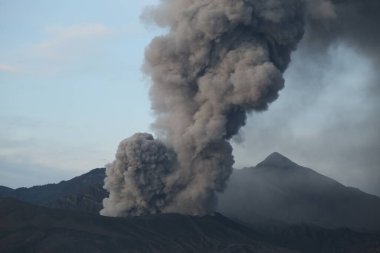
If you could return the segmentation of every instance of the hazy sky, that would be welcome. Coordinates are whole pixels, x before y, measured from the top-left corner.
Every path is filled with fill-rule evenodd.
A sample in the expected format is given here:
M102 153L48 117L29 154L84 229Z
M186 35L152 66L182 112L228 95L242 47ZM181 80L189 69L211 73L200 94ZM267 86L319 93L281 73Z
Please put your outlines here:
M92 0L55 2L46 0L0 0L0 185L15 187L43 184L68 179L113 160L118 143L135 132L148 131L152 118L148 96L148 84L140 70L145 48L153 37L163 31L141 24L139 17L144 6L155 4L154 0L133 1L113 0L106 1ZM293 55L293 61L286 74L286 87L267 112L251 115L248 124L234 144L236 167L254 165L274 151L278 151L300 164L309 167L349 185L380 195L379 146L378 100L369 89L375 79L375 68L369 60L348 45L336 44L329 49L328 54L315 58L302 49Z

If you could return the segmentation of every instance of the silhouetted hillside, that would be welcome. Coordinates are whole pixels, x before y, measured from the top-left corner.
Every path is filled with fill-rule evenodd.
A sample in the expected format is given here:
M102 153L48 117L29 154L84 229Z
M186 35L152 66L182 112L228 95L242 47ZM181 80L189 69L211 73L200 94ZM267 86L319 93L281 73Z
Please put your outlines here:
M102 199L107 196L107 192L103 189L103 185L105 174L105 168L99 168L67 181L63 181L57 184L49 184L40 186L36 186L28 188L19 188L14 190L10 188L4 187L0 188L0 197L10 197L14 198L35 204L51 207L71 209L95 213L98 213L102 206Z

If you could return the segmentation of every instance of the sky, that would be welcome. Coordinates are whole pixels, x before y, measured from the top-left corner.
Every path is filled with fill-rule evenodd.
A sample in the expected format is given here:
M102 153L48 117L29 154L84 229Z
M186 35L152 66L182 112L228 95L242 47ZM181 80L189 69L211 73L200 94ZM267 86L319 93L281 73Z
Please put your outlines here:
M73 1L55 2L44 0L29 1L25 0L0 0L0 7L0 184L13 187L28 186L67 179L96 167L101 167L112 160L119 141L138 131L147 131L152 120L148 95L148 84L140 70L144 54L144 48L159 31L141 24L139 17L143 7L154 3L154 1L139 1L131 4L124 1Z
M0 185L15 187L38 185L66 180L112 161L119 141L137 132L149 131L154 118L150 109L148 78L141 71L145 48L152 38L165 32L139 20L143 9L158 2L154 0L131 1L113 0L106 1L92 0L55 2L44 0L0 0ZM377 115L379 111L377 98L371 90L371 86L376 78L374 63L352 46L342 43L333 44L323 56L309 55L300 44L300 48L293 56L293 60L285 75L286 82L279 99L272 104L267 112L250 114L247 125L233 141L236 168L255 165L276 150L296 162L333 178L347 185L357 187L369 193L380 195L379 146Z

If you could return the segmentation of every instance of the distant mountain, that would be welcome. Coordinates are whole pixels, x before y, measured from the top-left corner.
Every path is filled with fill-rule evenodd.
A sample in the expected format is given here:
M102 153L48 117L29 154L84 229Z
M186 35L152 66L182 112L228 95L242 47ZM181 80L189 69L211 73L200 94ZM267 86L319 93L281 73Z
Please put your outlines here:
M51 207L78 210L89 212L96 213L102 208L102 199L106 197L107 193L103 188L105 173L105 168L99 168L67 181L63 181L57 184L49 184L40 186L36 186L28 188L19 188L14 190L6 187L0 187L0 197L10 197L35 204Z
M8 195L9 194L13 191L13 189L8 187L0 186L0 196L4 195Z
M0 253L80 253L84 252L101 253L143 252L172 253L198 252L207 253L321 253L363 253L380 252L380 235L353 232L347 229L333 230L303 226L271 231L257 231L235 222L219 214L211 216L198 217L168 214L122 218L113 218L61 209L53 209L34 205L12 199L0 199Z
M273 153L255 167L247 168L240 170L235 170L230 179L228 187L224 193L219 197L219 211L229 217L239 219L245 222L257 224L258 223L278 222L294 224L299 223L308 223L330 228L347 227L358 229L380 229L380 198L363 192L357 189L345 186L308 168L300 166L278 153Z
M257 225L262 224L266 227L271 224L278 227L301 223L312 224L323 227L332 228L347 227L358 230L380 230L380 198L343 185L310 169L300 166L278 153L273 153L255 167L238 170L234 170L229 182L228 187L224 193L219 196L219 204L218 211L231 218L247 223ZM58 184L52 184L27 188L22 188L14 190L6 187L0 188L0 197L11 197L39 205L83 211L98 214L102 206L102 200L107 196L107 192L102 188L105 175L105 169L95 169L85 174L67 181L63 181Z

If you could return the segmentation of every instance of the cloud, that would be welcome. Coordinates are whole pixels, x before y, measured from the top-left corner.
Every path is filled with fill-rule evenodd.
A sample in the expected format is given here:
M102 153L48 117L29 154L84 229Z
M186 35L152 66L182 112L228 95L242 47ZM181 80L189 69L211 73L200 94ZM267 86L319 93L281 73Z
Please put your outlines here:
M83 38L94 37L103 36L107 35L112 34L113 30L107 27L103 24L93 23L86 23L84 24L80 24L67 27L49 27L48 26L47 31L51 33L56 34L56 36L62 39L79 38Z
M0 72L14 73L21 72L19 71L21 70L16 67L11 65L5 64L1 64L0 62Z
M44 37L42 37L36 42L25 47L19 48L9 55L6 60L13 64L0 63L0 73L6 73L50 76L65 73L68 71L74 71L101 61L96 60L102 58L109 49L110 40L116 35L124 34L130 32L111 28L101 23L83 23L67 26L47 26L44 31Z
M30 186L50 183L68 179L72 177L77 176L90 170L97 167L102 167L111 157L104 158L104 151L95 149L80 147L69 147L55 143L44 143L42 146L40 140L27 139L25 140L9 140L0 140L0 142L7 145L0 147L0 185L11 187L30 187Z
M115 42L114 37L128 33L128 31L112 28L100 23L82 23L66 26L47 26L41 36L35 42L29 43L24 47L14 49L9 55L6 60L13 64L0 64L0 73L3 72L22 74L43 77L61 76L68 73L79 73L92 70L97 67L100 68L107 57L113 53L109 51L114 49ZM37 30L35 34L39 34Z
M82 171L105 165L104 164L111 158L105 156L102 148L95 147L93 148L80 144L76 145L70 145L55 139L53 140L44 140L40 138L29 137L27 136L23 137L11 138L4 136L0 136L0 156L10 162L8 163L18 163L22 162L25 165L33 165L34 167L47 168L53 168L57 171L68 171L66 172ZM1 171L7 168L0 168Z
M34 183L38 182L38 178L42 175L69 175L77 175L90 169L102 166L110 160L113 154L112 153L106 154L103 146L96 143L95 144L84 141L79 142L71 143L79 137L74 135L69 124L59 124L55 122L41 120L28 117L8 116L0 116L0 186L4 181L1 175L17 175L17 182L12 182L11 186L22 186L31 185L29 178L35 178ZM40 183L47 183L46 178L40 180ZM27 174L20 173L24 170L28 170ZM59 180L58 176L53 180Z
M0 185L1 185L13 188L23 187L27 187L49 183L57 182L71 178L74 176L78 176L75 173L61 170L57 170L53 167L45 166L40 165L24 159L12 159L11 157L5 156L0 154ZM40 177L43 175L43 178Z
M79 24L71 26L66 27L62 27L52 26L46 28L46 31L52 36L47 41L41 42L38 46L42 48L47 48L52 47L59 46L74 40L92 39L99 38L107 36L112 35L114 31L103 24L93 23L87 23L83 24Z
M48 39L37 44L34 48L38 55L46 56L50 58L66 58L73 55L73 53L79 52L83 50L87 50L102 39L112 36L115 32L114 30L108 27L103 24L95 23L85 23L83 24L79 24L66 27L62 27L52 26L46 28L46 32L49 34Z

